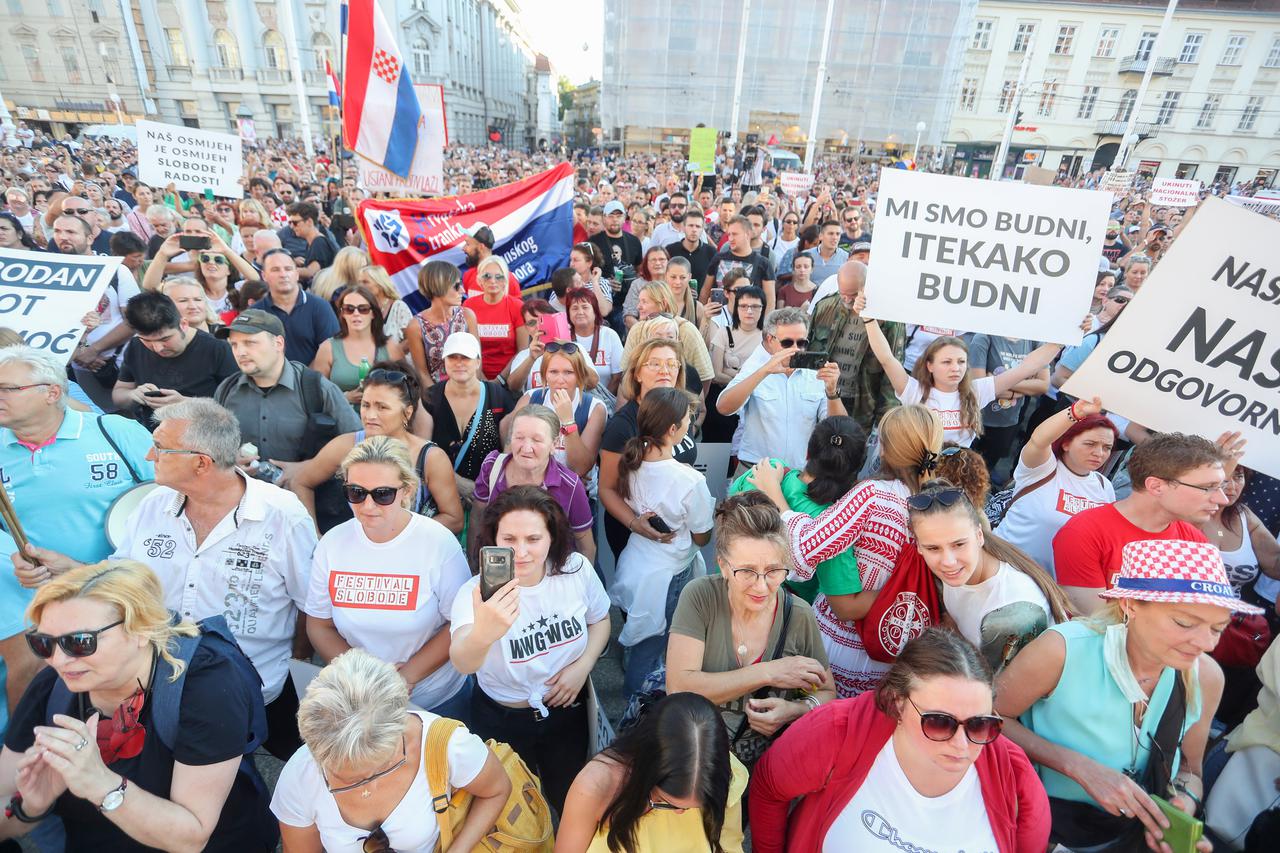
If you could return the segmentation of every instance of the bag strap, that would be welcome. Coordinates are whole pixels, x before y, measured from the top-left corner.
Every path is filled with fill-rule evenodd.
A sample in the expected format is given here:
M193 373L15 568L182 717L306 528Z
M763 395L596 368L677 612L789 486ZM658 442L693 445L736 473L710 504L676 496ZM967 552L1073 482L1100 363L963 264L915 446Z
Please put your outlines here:
M1147 792L1162 797L1167 796L1172 776L1173 758L1182 738L1182 729L1186 713L1186 688L1180 673L1175 672L1173 685L1153 738L1155 748L1149 752L1148 765L1144 780L1151 786Z
M501 472L510 454L506 453L500 453L496 459L490 471L488 479L489 493L489 499L491 503L493 499L497 481L501 477Z
M132 479L135 485L143 482L142 478L107 430L103 422L106 416L105 414L97 417L96 423L103 437L107 442L116 454L122 461L129 472Z
M448 791L448 761L447 748L450 739L461 723L454 719L439 717L430 723L423 753L423 761L431 798L431 802L440 834L439 850L448 851L452 844L454 832L448 813L450 798Z
M477 434L479 425L486 405L488 383L482 380L480 393L475 411L472 417L470 427L462 445L459 450L454 462L454 471L458 471Z
M1004 511L1006 515L1014 503L1021 498L1031 493L1052 481L1055 477L1057 472L1055 460L1055 466L1053 471L1043 478L1029 485L1024 487L1014 494Z
M305 414L310 415L316 413L311 404L318 398L323 401L323 391L321 383L322 375L300 363L297 363L300 369L300 379L299 392Z
M782 608L782 621L779 634L771 653L767 660L777 660L783 650L788 630L792 607L792 594L784 588L780 589L783 595ZM748 727L748 720L744 711L743 719L733 737L731 742L735 743L745 734ZM768 691L769 687L763 687L752 693L751 698L764 698Z

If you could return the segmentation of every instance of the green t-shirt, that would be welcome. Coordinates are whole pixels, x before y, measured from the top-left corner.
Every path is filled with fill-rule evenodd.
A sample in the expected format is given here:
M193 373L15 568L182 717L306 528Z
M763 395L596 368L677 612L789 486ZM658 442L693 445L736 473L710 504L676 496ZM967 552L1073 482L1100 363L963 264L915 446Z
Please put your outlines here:
M811 605L819 591L828 596L858 593L863 590L854 552L850 549L818 565L814 575L807 581L787 581L787 587ZM815 518L828 508L829 504L819 504L809 497L806 483L800 478L798 470L790 469L784 477L781 485L784 498L791 509ZM728 495L737 494L754 488L747 480L748 473L744 473L729 486ZM780 460L771 460L780 465Z

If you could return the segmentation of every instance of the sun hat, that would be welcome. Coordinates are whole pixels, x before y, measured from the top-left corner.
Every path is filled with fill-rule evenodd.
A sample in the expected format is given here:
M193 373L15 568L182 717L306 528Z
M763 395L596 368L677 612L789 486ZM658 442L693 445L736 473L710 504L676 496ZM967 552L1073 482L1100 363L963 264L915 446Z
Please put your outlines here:
M1127 598L1165 603L1208 604L1247 614L1262 614L1264 609L1241 602L1230 582L1218 548L1210 543L1179 540L1143 540L1128 543L1122 550L1122 565L1114 587L1101 593L1101 597L1109 599Z
M451 333L446 339L442 351L442 357L447 357L453 355L462 355L472 359L477 359L481 357L481 348L479 340L468 332L459 331Z

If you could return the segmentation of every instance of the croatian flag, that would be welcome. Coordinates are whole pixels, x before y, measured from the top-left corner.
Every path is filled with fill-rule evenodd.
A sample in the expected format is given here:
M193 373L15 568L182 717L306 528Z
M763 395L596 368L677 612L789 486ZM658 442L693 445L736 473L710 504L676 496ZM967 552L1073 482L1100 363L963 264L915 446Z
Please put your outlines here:
M494 253L503 258L524 289L548 281L553 271L567 265L572 244L574 167L564 162L547 171L513 183L465 195L426 200L364 200L359 204L357 217L373 262L386 268L403 299L416 313L426 305L416 286L420 266L430 260L444 260L463 268L466 262L463 247L466 229L485 224L495 233Z
M375 0L349 0L346 18L347 40L343 102L343 119L345 143L350 150L397 176L407 177L413 161L417 140L417 129L421 117L419 103L392 30L384 18Z
M328 100L329 106L336 108L340 106L340 88L338 84L336 76L328 60L326 58L326 77L328 88Z

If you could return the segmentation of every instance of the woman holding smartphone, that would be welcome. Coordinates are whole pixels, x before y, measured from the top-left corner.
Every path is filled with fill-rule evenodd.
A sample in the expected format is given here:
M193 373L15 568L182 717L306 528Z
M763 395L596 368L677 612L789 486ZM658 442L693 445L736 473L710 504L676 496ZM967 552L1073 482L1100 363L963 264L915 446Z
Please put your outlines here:
M609 599L595 571L581 554L573 552L573 538L564 512L557 501L537 486L515 486L499 494L478 521L482 574L461 586L452 606L450 658L460 673L475 673L478 681L471 698L471 729L483 739L494 737L508 743L540 778L546 798L560 812L568 790L588 758L588 722L584 690L593 667L610 639ZM481 580L492 590L504 560L510 560L510 580L497 587L487 599L481 593Z

